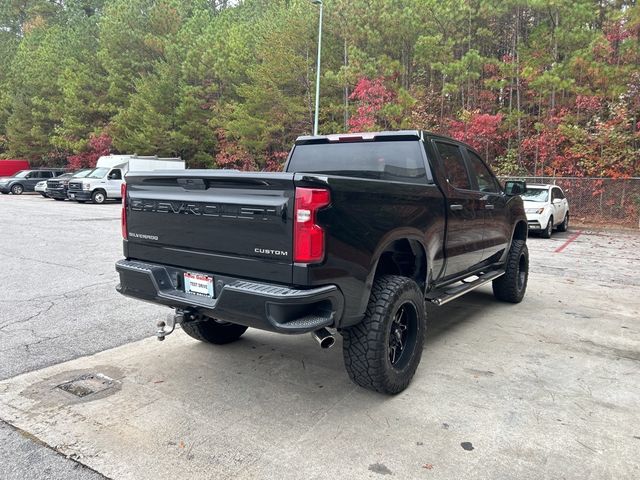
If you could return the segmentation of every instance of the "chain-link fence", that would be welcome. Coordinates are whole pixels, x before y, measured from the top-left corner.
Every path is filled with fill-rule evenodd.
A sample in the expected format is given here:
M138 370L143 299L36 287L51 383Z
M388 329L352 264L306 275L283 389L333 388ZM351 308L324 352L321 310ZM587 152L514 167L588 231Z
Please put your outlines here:
M617 225L635 228L640 228L640 177L626 178L549 177L501 177L500 181L511 180L524 180L528 183L547 184L557 185L562 188L569 202L569 206L573 223Z

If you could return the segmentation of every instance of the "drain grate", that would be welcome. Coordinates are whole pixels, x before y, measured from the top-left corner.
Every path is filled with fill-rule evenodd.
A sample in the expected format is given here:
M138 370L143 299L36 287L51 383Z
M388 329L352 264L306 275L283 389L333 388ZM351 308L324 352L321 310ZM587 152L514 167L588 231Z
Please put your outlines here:
M61 384L55 387L79 397L85 397L108 389L114 385L114 380L104 374L98 373L88 373L80 376L70 381Z

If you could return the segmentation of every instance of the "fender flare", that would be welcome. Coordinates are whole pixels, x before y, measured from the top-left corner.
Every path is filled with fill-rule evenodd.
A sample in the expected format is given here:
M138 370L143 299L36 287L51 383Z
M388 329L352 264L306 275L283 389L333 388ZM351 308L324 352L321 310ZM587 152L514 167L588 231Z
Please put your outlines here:
M508 249L505 251L508 252L513 244L514 239L522 239L526 241L528 234L528 224L526 219L519 218L515 221L513 226L510 240Z
M396 242L405 240L408 241L413 253L417 255L421 255L424 259L424 272L418 274L425 277L420 279L423 289L428 284L428 280L431 275L429 263L428 250L424 243L423 235L418 230L407 228L403 228L390 232L382 238L375 250L371 258L372 260L369 267L369 272L365 281L363 294L360 303L359 312L364 313L366 309L375 277L381 257L386 252L390 251L390 247ZM417 253L414 249L420 249Z

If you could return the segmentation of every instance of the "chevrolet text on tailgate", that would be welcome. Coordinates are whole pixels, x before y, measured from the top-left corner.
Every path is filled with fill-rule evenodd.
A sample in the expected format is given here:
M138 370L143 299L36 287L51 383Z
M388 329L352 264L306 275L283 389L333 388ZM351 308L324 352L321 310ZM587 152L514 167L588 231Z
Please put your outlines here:
M336 332L343 336L343 355L348 376L361 386L384 393L397 393L407 388L420 362L426 330L425 302L442 305L491 281L497 299L518 304L524 297L528 277L527 222L520 194L525 190L524 182L507 182L504 190L478 153L464 143L425 132L403 131L376 133L301 137L297 139L283 173L255 173L215 170L130 172L123 187L122 228L125 258L115 264L121 280L117 288L122 294L176 309L167 322L160 321L157 336L161 341L179 324L188 335L204 342L223 344L235 341L250 327L287 334L311 333L323 349L333 346Z

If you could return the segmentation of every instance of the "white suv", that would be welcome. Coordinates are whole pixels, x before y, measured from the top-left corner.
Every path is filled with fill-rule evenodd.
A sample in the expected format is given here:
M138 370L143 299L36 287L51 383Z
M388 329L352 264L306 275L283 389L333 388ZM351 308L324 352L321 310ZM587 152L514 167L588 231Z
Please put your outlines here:
M34 188L34 191L40 193L43 197L47 198L46 187L46 179L45 181L41 181L36 184Z
M524 201L524 205L528 222L528 227L530 231L539 231L544 238L550 238L554 228L561 232L567 231L569 224L569 207L568 202L561 188L555 185L527 184L526 191L521 195Z

